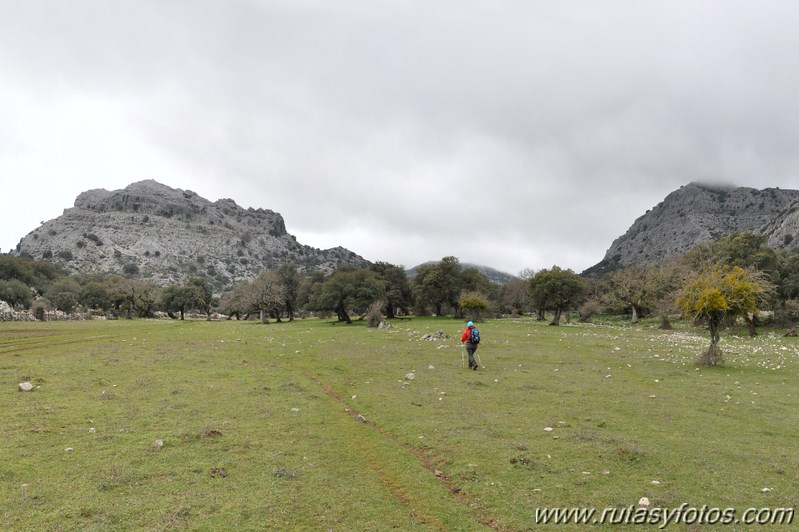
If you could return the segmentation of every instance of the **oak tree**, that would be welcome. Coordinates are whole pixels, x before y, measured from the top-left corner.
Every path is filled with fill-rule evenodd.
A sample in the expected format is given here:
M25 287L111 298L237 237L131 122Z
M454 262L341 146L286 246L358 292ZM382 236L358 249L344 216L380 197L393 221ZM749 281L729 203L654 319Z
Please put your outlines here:
M700 364L712 366L723 363L723 355L719 345L721 327L726 317L745 316L756 311L761 298L771 290L771 285L762 273L737 266L730 266L716 263L707 267L686 282L676 300L676 305L687 316L699 321L706 321L710 330L711 342L709 348L699 359Z

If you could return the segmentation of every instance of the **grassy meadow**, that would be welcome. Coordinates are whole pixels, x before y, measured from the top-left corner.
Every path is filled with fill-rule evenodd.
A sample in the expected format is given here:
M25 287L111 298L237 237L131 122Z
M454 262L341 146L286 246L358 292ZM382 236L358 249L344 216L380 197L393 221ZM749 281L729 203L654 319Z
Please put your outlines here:
M535 527L536 507L627 507L647 496L653 507L704 506L726 508L795 507L799 501L799 385L799 340L762 330L756 339L728 330L721 339L727 365L714 368L697 367L693 360L710 343L706 331L679 324L674 331L658 331L654 322L632 327L619 320L554 327L528 319L490 320L479 324L483 341L478 353L484 367L474 373L464 368L458 338L464 324L448 318L417 318L395 322L390 330L371 330L357 322L350 326L315 320L274 323L150 320L0 324L0 402L4 416L0 460L0 530L218 529L338 530L523 530ZM440 330L452 338L430 342L419 338ZM32 392L17 391L24 380L36 386Z

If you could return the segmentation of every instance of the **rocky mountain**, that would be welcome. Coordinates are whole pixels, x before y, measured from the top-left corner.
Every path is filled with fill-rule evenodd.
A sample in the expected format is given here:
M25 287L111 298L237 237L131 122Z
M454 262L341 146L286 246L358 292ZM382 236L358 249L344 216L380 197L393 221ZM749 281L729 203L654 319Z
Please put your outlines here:
M183 281L191 275L204 274L219 290L241 280L252 279L265 269L274 269L284 262L294 262L301 271L317 270L330 271L342 263L368 267L369 261L342 247L322 250L303 245L287 232L281 215L270 210L242 208L229 198L212 202L188 190L174 189L152 180L130 184L126 189L112 191L97 189L84 192L77 197L73 208L66 209L60 217L46 222L24 237L17 246L16 253L60 263L70 273L115 273L133 275L162 285Z
M502 284L508 283L512 280L518 279L518 277L495 269L487 266L478 265L467 263L461 263L462 269L473 268L485 275L490 281ZM428 261L406 270L407 277L413 278L416 274L419 267L429 264L435 264L440 261Z
M666 257L683 253L700 242L714 240L734 232L762 233L767 235L769 246L778 248L799 245L799 191L774 188L758 189L743 187L724 187L690 183L671 193L660 203L636 220L626 233L613 242L601 262L585 271L584 275L600 275L632 264L654 264Z

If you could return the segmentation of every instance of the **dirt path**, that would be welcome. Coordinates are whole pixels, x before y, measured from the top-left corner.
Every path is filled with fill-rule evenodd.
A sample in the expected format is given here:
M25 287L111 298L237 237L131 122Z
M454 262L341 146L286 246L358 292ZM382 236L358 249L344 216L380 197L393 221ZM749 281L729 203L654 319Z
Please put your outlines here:
M473 516L474 521L492 530L500 530L495 521L478 502L474 501L468 494L464 493L452 478L441 468L445 460L435 454L433 450L427 447L419 448L401 442L397 436L387 431L372 419L367 419L360 413L348 405L338 392L330 385L324 382L314 373L307 371L306 375L331 398L342 407L341 412L368 428L401 451L411 456L437 479L453 499L466 508L463 508ZM385 464L383 464L368 442L360 441L358 445L359 451L363 452L373 471L404 505L415 512L414 507L418 506L412 494L411 488L402 485ZM415 520L437 530L446 530L444 525L435 515L422 515L414 513Z

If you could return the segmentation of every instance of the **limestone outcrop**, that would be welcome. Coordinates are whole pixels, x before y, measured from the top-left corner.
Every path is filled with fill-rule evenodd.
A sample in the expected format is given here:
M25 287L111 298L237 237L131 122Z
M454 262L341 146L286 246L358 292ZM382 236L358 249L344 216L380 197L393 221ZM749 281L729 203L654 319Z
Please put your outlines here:
M152 180L134 183L121 190L110 191L102 189L89 190L79 195L71 208L55 219L46 222L21 239L15 253L59 263L70 273L99 274L119 273L148 280L160 285L184 281L191 275L203 274L219 289L229 288L238 281L252 279L264 270L277 268L285 262L294 262L301 271L330 271L342 263L361 267L370 264L362 257L341 247L322 250L303 245L287 232L283 218L279 213L265 209L243 209L230 198L212 202L188 190L174 189Z

